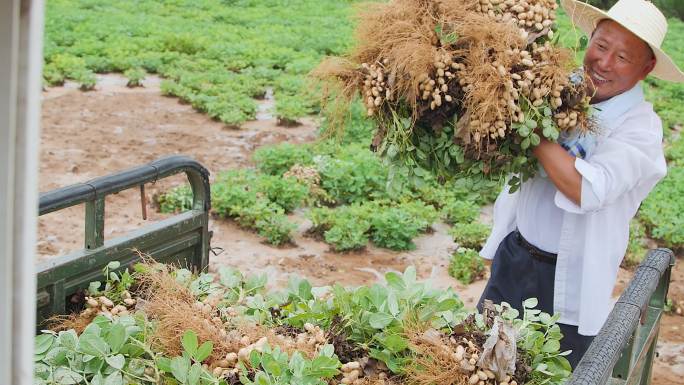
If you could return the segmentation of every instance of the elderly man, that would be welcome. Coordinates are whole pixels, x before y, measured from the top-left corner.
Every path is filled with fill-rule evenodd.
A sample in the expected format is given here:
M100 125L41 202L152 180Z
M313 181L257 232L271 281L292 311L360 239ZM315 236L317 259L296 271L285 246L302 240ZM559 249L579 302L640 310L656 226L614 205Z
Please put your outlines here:
M561 4L576 25L591 37L584 61L584 71L591 83L592 103L596 108L600 131L595 135L561 137L560 144L543 140L533 151L544 170L540 175L526 182L513 194L503 190L495 202L493 230L480 254L487 259L493 259L490 278L480 300L489 299L496 303L505 301L521 311L523 299L536 297L543 311L560 314L559 324L564 335L561 345L562 350L573 350L568 358L572 366L576 365L605 321L612 307L611 294L629 238L629 224L641 202L667 171L662 146L662 123L645 99L640 82L649 74L670 81L684 81L684 75L660 48L667 29L667 20L652 3L642 0L620 0L607 13L584 3L573 0L562 0Z

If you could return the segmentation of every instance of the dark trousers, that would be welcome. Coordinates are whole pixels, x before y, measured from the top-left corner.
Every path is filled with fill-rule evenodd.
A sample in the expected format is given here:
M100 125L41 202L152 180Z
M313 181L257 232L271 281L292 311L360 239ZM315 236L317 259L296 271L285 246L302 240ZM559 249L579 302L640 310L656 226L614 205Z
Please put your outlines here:
M522 303L525 299L534 297L538 299L538 309L553 315L555 264L539 260L533 257L528 250L521 246L516 236L516 232L512 232L502 241L497 250L491 266L491 275L477 306L480 311L485 298L495 303L506 302L519 311L523 312ZM559 323L563 336L561 340L561 351L572 350L570 355L566 357L574 369L593 340L593 336L585 336L578 334L578 327Z

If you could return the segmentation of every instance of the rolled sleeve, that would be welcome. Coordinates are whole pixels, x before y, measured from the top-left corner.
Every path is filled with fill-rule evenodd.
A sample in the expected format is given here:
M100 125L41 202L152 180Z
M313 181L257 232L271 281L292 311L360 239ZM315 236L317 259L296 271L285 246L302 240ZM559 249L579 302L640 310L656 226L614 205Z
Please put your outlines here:
M653 185L664 176L666 169L660 135L654 128L660 129L659 120L648 122L625 122L620 133L616 132L596 147L595 152L587 160L576 158L573 166L581 176L581 200L580 205L576 204L559 191L555 195L555 204L561 209L571 213L580 214L596 211L618 200L624 194L642 184Z
M578 214L595 211L601 208L601 197L605 196L605 183L601 176L600 172L588 162L580 158L576 158L574 165L576 169L582 178L581 183L581 207L568 198L560 191L556 192L555 202L558 207L568 212Z
M593 166L583 159L577 158L575 161L575 168L582 175L581 190L581 209L584 211L593 211L598 210L601 206L601 201L600 197L604 197L606 194L606 189L605 182L601 177L601 173L596 170Z

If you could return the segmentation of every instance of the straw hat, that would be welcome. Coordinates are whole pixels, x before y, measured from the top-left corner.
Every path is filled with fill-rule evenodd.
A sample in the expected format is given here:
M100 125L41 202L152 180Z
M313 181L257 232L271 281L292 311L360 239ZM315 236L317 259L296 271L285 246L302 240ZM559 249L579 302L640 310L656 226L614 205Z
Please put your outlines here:
M561 0L561 4L576 26L588 35L592 34L599 22L605 19L609 19L618 23L646 42L652 49L656 58L656 66L650 74L666 81L684 82L684 74L671 59L660 48L667 31L667 20L658 8L649 1L641 0L620 0L607 12L577 0Z

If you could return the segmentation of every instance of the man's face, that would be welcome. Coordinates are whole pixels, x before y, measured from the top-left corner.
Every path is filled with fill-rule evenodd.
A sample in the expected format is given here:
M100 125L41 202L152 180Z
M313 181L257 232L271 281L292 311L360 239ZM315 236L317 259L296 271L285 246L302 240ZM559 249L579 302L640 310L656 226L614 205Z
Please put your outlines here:
M611 20L606 20L599 23L592 36L584 58L584 68L590 79L590 94L593 94L592 103L598 103L631 89L637 82L644 79L655 66L655 59L649 46L642 40L619 24Z

